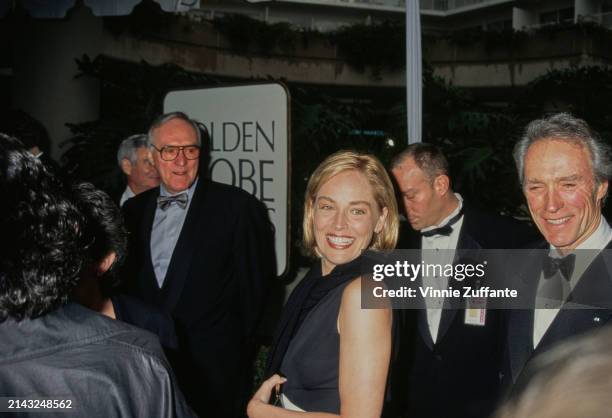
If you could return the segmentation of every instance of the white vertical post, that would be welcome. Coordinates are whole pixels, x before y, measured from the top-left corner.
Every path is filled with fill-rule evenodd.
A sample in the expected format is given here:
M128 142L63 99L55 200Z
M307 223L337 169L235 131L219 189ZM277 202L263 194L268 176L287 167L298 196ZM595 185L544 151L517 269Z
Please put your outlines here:
M421 43L421 36L420 13L419 0L406 0L406 104L408 140L408 144L422 142L422 66Z

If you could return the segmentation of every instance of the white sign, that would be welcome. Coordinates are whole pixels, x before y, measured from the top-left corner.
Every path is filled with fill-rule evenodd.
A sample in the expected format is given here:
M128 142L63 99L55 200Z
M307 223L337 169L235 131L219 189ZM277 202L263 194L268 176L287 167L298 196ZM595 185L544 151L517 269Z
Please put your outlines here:
M275 244L277 260L277 270L280 275L284 274L287 264L289 238L288 233L289 193L289 152L290 136L288 124L288 114L289 98L285 87L278 83L269 83L173 91L167 94L164 101L164 112L181 111L204 124L210 133L211 139L210 149L211 153L210 172L213 180L239 187L254 195L267 206L270 218L275 228Z

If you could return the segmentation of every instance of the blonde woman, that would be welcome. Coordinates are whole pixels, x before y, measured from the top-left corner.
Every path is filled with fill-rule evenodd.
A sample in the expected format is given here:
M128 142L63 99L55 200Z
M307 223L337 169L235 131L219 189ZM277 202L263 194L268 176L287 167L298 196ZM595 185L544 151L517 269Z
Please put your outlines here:
M363 418L379 417L382 410L390 358L392 317L390 309L361 309L361 276L362 253L365 249L381 250L394 248L397 240L398 224L397 208L391 182L382 164L373 156L344 150L329 157L319 165L309 180L305 198L303 229L303 245L318 260L292 294L283 313L269 362L269 371L276 374L263 383L249 403L247 411L250 418L299 417L340 417ZM282 406L268 405L272 392L277 385L282 385Z

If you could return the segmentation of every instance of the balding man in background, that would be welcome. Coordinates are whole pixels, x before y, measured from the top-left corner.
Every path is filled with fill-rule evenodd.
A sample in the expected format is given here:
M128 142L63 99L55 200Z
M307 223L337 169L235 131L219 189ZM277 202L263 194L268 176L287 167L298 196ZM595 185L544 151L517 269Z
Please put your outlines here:
M117 155L117 161L119 166L126 177L127 183L126 187L118 204L122 207L126 200L145 191L158 186L160 181L159 176L149 157L147 142L147 135L141 134L137 134L124 139L120 144Z
M404 329L400 338L403 342L399 360L406 369L407 376L398 375L395 380L409 380L409 388L403 391L407 401L406 417L423 418L481 418L488 417L495 407L499 391L499 370L503 349L503 320L500 312L485 307L468 309L464 306L450 309L445 298L436 301L427 297L426 309L400 312L404 315ZM528 226L514 219L481 211L465 201L461 195L453 191L448 161L440 149L432 144L421 143L410 145L392 161L391 170L395 178L410 227L401 232L398 248L421 250L421 259L428 264L457 264L460 250L501 249L517 248L531 241L534 235ZM442 289L454 284L448 277L422 277L423 285Z

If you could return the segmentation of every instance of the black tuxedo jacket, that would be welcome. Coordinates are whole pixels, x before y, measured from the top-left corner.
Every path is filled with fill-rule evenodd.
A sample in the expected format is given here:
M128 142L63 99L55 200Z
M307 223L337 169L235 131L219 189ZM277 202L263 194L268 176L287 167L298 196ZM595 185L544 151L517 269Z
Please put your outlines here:
M392 392L395 399L401 396L397 391L400 387L408 404L401 407L406 417L443 417L447 418L462 417L488 417L495 407L499 393L499 373L503 350L504 322L501 311L487 310L484 326L465 324L465 309L443 309L437 339L434 344L428 327L426 310L401 310L401 339L399 345L398 367L392 373ZM512 218L482 212L464 203L464 217L456 250L520 248L538 236L529 226ZM421 249L421 235L408 226L404 226L400 240L400 248Z
M129 200L123 207L125 218L130 234L129 253L124 272L124 281L127 291L162 309L174 318L179 346L179 361L175 366L179 381L191 405L201 417L220 417L237 416L244 412L244 403L248 393L248 383L251 367L251 339L261 312L268 281L275 275L275 263L273 246L273 231L264 205L249 194L237 188L213 182L201 177L198 181L162 287L158 286L154 273L150 250L151 234L159 188L152 189Z
M172 356L174 352L178 349L178 345L174 323L169 315L161 311L157 308L147 304L140 300L125 294L114 294L111 299L116 319L149 331L157 335L162 346L167 356Z
M528 363L533 357L568 338L608 324L612 324L612 258L609 253L612 248L612 240L602 252L597 255L583 274L568 298L568 302L592 306L587 309L569 309L565 303L534 350L533 343L534 309L525 309L508 311L507 319L506 348L502 376L504 390L508 391L517 380ZM534 304L539 279L541 274L544 250L550 247L547 242L543 241L534 246L533 255L523 263L521 268L512 273L514 282L521 286L520 292Z

